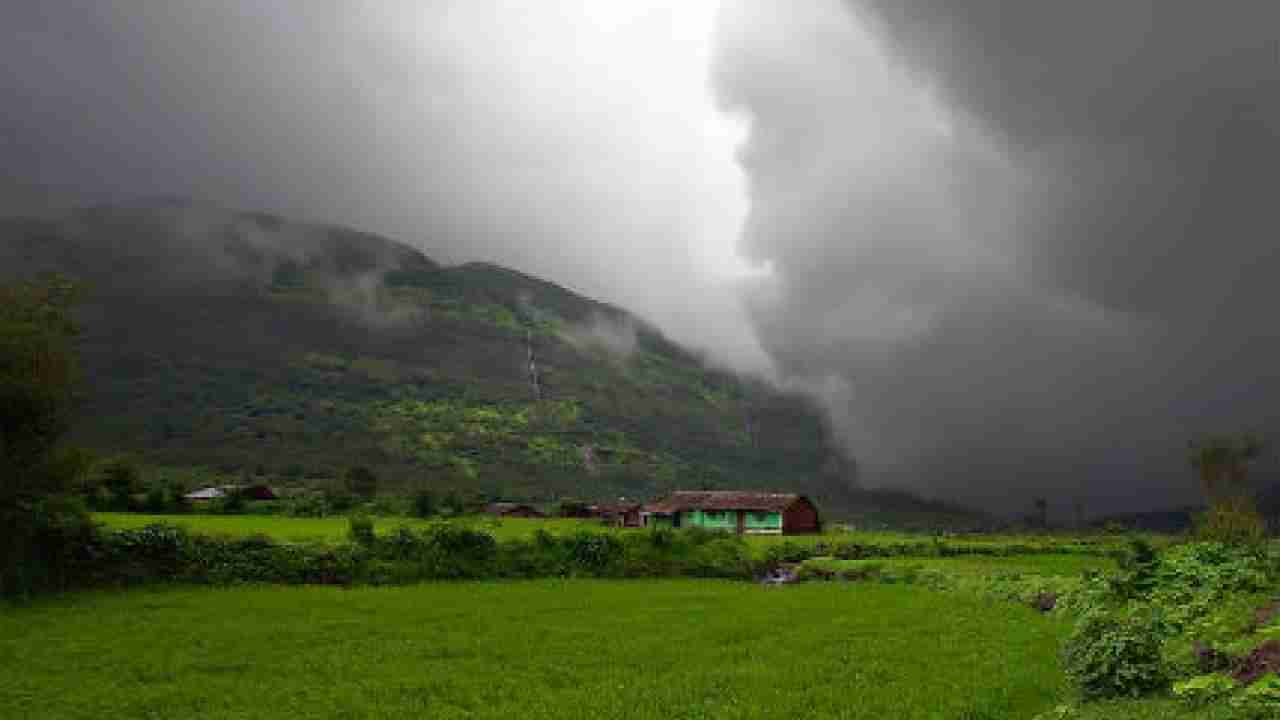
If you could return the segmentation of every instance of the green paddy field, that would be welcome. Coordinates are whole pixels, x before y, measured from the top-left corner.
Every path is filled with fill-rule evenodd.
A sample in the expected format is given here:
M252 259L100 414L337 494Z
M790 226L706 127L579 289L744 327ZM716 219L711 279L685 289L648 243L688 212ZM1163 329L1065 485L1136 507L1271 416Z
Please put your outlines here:
M991 718L1030 717L1052 705L1063 689L1055 654L1066 627L1023 607L892 585L817 584L772 588L726 581L573 581L434 584L397 588L258 587L230 589L165 589L83 594L7 610L0 619L0 706L6 718L477 718Z

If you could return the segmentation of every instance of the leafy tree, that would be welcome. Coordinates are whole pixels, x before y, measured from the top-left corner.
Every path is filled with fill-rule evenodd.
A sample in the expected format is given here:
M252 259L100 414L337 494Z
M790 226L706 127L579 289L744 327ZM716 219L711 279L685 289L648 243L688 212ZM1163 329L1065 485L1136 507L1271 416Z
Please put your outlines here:
M1266 523L1258 512L1247 483L1248 468L1263 454L1264 445L1260 438L1250 435L1234 436L1209 436L1190 444L1189 458L1199 477L1209 503L1209 509L1198 522L1197 532L1204 538L1232 543L1248 543L1261 541L1266 533Z
M1260 439L1251 435L1234 436L1209 436L1193 442L1189 445L1189 458L1192 466L1198 470L1203 489L1211 502L1218 497L1236 494L1246 491L1247 472L1250 465L1263 454L1264 446Z
M246 508L245 494L239 485L228 490L219 507L221 512L225 514L239 514L244 512Z
M128 457L118 457L106 462L101 469L101 484L108 492L110 496L110 507L117 510L130 510L133 495L141 489L141 476L136 464Z
M1046 498L1040 497L1034 498L1035 516L1037 527L1044 529L1048 527L1048 502Z
M78 329L70 314L80 294L78 286L62 277L48 276L37 280L0 287L0 528L0 594L28 591L42 582L55 582L57 573L50 558L57 557L56 538L87 528L87 519L75 490L88 465L89 455L60 445L73 417L79 373L74 343Z
M459 515L465 513L465 504L458 492L455 490L450 490L445 497L443 505L452 515Z
M348 493L365 500L371 500L376 496L378 480L372 470L363 466L357 466L349 469L344 476L345 487Z
M428 489L421 489L414 495L413 502L413 512L416 517L423 518L429 518L435 515L437 511L435 495Z

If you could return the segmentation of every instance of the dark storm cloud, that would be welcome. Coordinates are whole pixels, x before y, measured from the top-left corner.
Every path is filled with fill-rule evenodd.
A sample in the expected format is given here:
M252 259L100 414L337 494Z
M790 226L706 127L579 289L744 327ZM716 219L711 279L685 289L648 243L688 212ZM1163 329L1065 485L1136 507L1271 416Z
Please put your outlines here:
M870 481L905 483L955 496L1016 505L1036 494L1137 506L1190 498L1181 447L1199 431L1280 430L1276 400L1280 382L1280 327L1270 316L1280 297L1276 203L1280 187L1280 5L1262 0L1224 3L893 0L800 3L734 2L724 21L718 83L724 104L751 116L752 132L741 158L750 175L752 210L742 250L775 266L776 286L759 293L754 310L763 341L785 372L821 387Z

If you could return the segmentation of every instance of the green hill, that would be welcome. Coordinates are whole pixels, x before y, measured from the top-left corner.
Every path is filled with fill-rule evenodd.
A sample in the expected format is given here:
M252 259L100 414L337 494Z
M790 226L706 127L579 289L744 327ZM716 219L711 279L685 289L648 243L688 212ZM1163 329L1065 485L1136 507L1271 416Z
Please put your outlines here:
M527 498L645 496L674 487L784 488L809 493L828 506L849 507L856 492L853 466L830 444L819 414L808 400L715 368L631 314L542 280L492 264L441 265L404 244L344 228L293 223L270 215L217 211L175 203L165 206L87 209L54 219L0 220L0 268L15 276L56 270L87 282L82 349L87 376L85 417L76 431L79 442L109 451L130 450L154 464L249 469L320 480L358 463L377 469L387 485L474 489L496 495Z

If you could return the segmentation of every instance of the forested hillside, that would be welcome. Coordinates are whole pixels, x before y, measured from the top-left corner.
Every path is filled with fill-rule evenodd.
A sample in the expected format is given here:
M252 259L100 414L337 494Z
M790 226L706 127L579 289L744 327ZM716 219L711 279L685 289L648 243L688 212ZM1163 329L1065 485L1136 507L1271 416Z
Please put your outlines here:
M87 384L78 441L107 452L132 451L154 464L262 471L299 480L332 478L353 464L372 467L391 485L476 490L493 495L538 498L653 494L674 487L776 487L806 492L836 506L848 504L855 482L853 466L834 449L811 402L714 368L628 312L492 263L443 266L405 244L348 229L295 223L270 215L209 210L178 202L159 206L87 209L53 219L0 220L0 268L11 277L56 270L85 282L83 353Z

